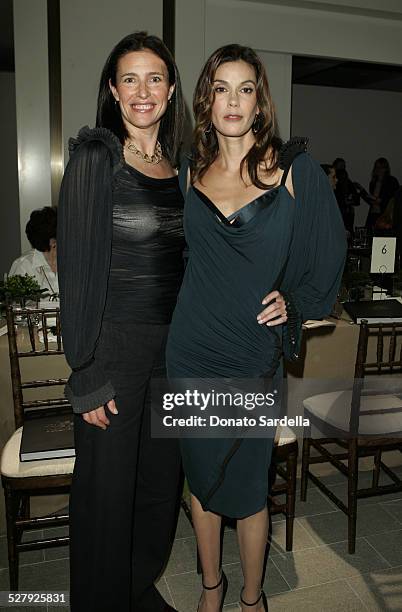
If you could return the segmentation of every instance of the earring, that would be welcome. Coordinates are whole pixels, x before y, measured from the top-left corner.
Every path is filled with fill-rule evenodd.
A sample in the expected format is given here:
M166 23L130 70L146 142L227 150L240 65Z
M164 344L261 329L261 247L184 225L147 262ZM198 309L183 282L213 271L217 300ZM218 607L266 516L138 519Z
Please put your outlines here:
M205 130L205 134L207 134L211 133L213 125L211 120L210 122L207 129Z
M260 129L261 123L261 119L260 114L262 113L257 113L255 116L255 118L252 125L252 131L255 135Z

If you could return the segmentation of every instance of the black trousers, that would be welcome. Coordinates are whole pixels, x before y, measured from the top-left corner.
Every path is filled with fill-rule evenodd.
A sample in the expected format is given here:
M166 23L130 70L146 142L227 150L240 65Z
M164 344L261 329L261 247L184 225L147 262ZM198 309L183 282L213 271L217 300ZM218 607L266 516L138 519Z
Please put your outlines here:
M105 409L111 423L105 431L85 422L81 415L75 415L75 432L76 458L70 503L71 525L70 563L71 587L70 599L72 612L158 612L164 609L164 601L153 584L163 570L169 555L177 520L179 487L181 479L180 454L177 440L152 438L150 431L150 385L152 377L165 377L165 348L168 326L139 324L127 325L104 323L95 358L101 362L116 391L115 399L119 414L115 416Z

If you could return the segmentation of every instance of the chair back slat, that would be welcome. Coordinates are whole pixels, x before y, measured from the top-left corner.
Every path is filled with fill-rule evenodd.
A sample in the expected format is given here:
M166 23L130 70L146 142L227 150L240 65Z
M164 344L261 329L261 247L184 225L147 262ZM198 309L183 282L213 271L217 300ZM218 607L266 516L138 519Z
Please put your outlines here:
M18 358L18 352L16 336L16 329L15 318L13 310L10 308L6 308L6 314L8 335L9 351L11 377L14 408L14 415L16 427L17 428L21 426L23 422L23 395L21 387L21 377L20 366Z
M23 424L25 413L48 407L65 409L69 404L65 397L57 398L50 393L50 389L59 386L65 387L66 379L53 374L46 378L41 376L47 372L42 372L42 362L40 362L40 378L32 379L32 373L29 380L22 380L21 371L21 360L26 358L55 356L64 354L61 334L60 315L59 308L15 309L9 305L6 310L8 333L10 362L14 407L15 424L17 428ZM20 335L17 336L16 323L17 318L26 322L24 341L19 340ZM51 362L50 372L55 369L59 370L59 362ZM41 391L49 388L50 398L43 397ZM34 390L38 390L39 398L32 397ZM25 392L29 393L29 397L25 397Z
M27 324L29 332L29 336L31 345L32 351L35 351L36 347L35 345L34 326L31 313L29 312L28 311L27 318Z
M391 333L391 335L389 347L389 354L390 370L392 374L395 360L396 348L396 331L395 327L393 327ZM402 347L402 342L401 344L401 349Z
M23 389L38 388L43 387L56 386L65 385L68 379L65 378L61 378L57 379L52 379L38 380L22 382L20 387Z
M56 324L55 328L57 341L57 347L58 351L62 351L61 332L60 316L60 312L57 308L56 313Z
M24 413L29 415L29 416L41 414L46 410L45 414L49 414L52 412L58 412L62 409L65 411L70 405L67 399L62 397L53 399L33 400L29 402L24 402Z
M377 351L377 359L378 373L382 372L381 371L381 365L383 362L383 351L384 345L383 328L381 324L380 324L378 328L378 332Z
M42 312L41 316L42 328L43 340L46 352L47 351L49 350L48 335L48 331L46 317L44 312Z
M366 332L366 326L363 321L363 323L361 323L359 336L358 343L355 366L355 380L363 378L365 373L365 368L367 356L368 340L368 332Z
M361 398L369 396L382 396L400 394L402 387L402 323L393 323L369 324L363 320L360 325L360 329L355 367L355 377L353 385L350 418L350 433L358 436L359 428L359 416L379 414L377 410L361 410ZM395 384L387 384L385 388L377 389L365 389L365 377L374 375L396 375L401 378L395 379ZM400 412L402 408L402 393L401 396L401 407L381 408L381 414L387 414L391 412ZM398 352L399 359L395 359L398 343L400 344Z
M44 356L55 355L63 355L64 353L63 349L59 351L60 350L56 350L50 349L47 351L44 349L40 349L42 350L37 350L24 353L19 353L18 355L19 359L23 359L27 358Z

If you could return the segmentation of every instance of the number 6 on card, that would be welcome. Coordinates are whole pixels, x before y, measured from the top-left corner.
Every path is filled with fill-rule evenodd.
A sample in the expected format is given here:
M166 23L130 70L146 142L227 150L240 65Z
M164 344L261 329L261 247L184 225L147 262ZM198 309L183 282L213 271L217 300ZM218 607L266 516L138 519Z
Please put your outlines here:
M374 237L372 245L371 264L370 273L394 273L396 244L396 237Z

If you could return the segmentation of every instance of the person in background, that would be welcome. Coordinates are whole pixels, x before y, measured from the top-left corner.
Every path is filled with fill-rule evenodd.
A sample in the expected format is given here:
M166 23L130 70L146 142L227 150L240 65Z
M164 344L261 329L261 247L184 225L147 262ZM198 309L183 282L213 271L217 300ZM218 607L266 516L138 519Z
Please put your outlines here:
M384 211L375 223L375 235L383 235L396 236L398 239L399 244L402 236L402 188L400 185L393 196L389 201Z
M393 234L397 239L397 251L399 259L399 268L401 264L402 246L402 186L399 186L391 200L388 206L390 206L392 201L392 226Z
M57 222L57 212L55 208L47 206L41 209L35 210L31 213L30 218L26 226L26 235L32 247L31 250L14 261L10 269L9 275L29 275L35 277L41 288L48 290L51 295L58 295L59 291L57 268L57 244L56 240Z
M332 164L335 170L337 181L335 192L335 196L339 206L346 230L353 236L354 220L354 208L360 204L360 197L353 183L349 177L346 168L346 161L342 158L336 158Z
M385 157L380 157L375 161L371 176L371 180L369 186L369 193L359 184L355 184L362 198L368 203L370 207L366 222L367 227L373 230L379 217L383 214L389 202L398 188L399 184L398 180L391 174L390 164Z
M328 164L321 164L321 167L324 171L328 177L328 179L333 190L337 189L336 188L337 182L338 180L336 174L335 169L332 165Z

